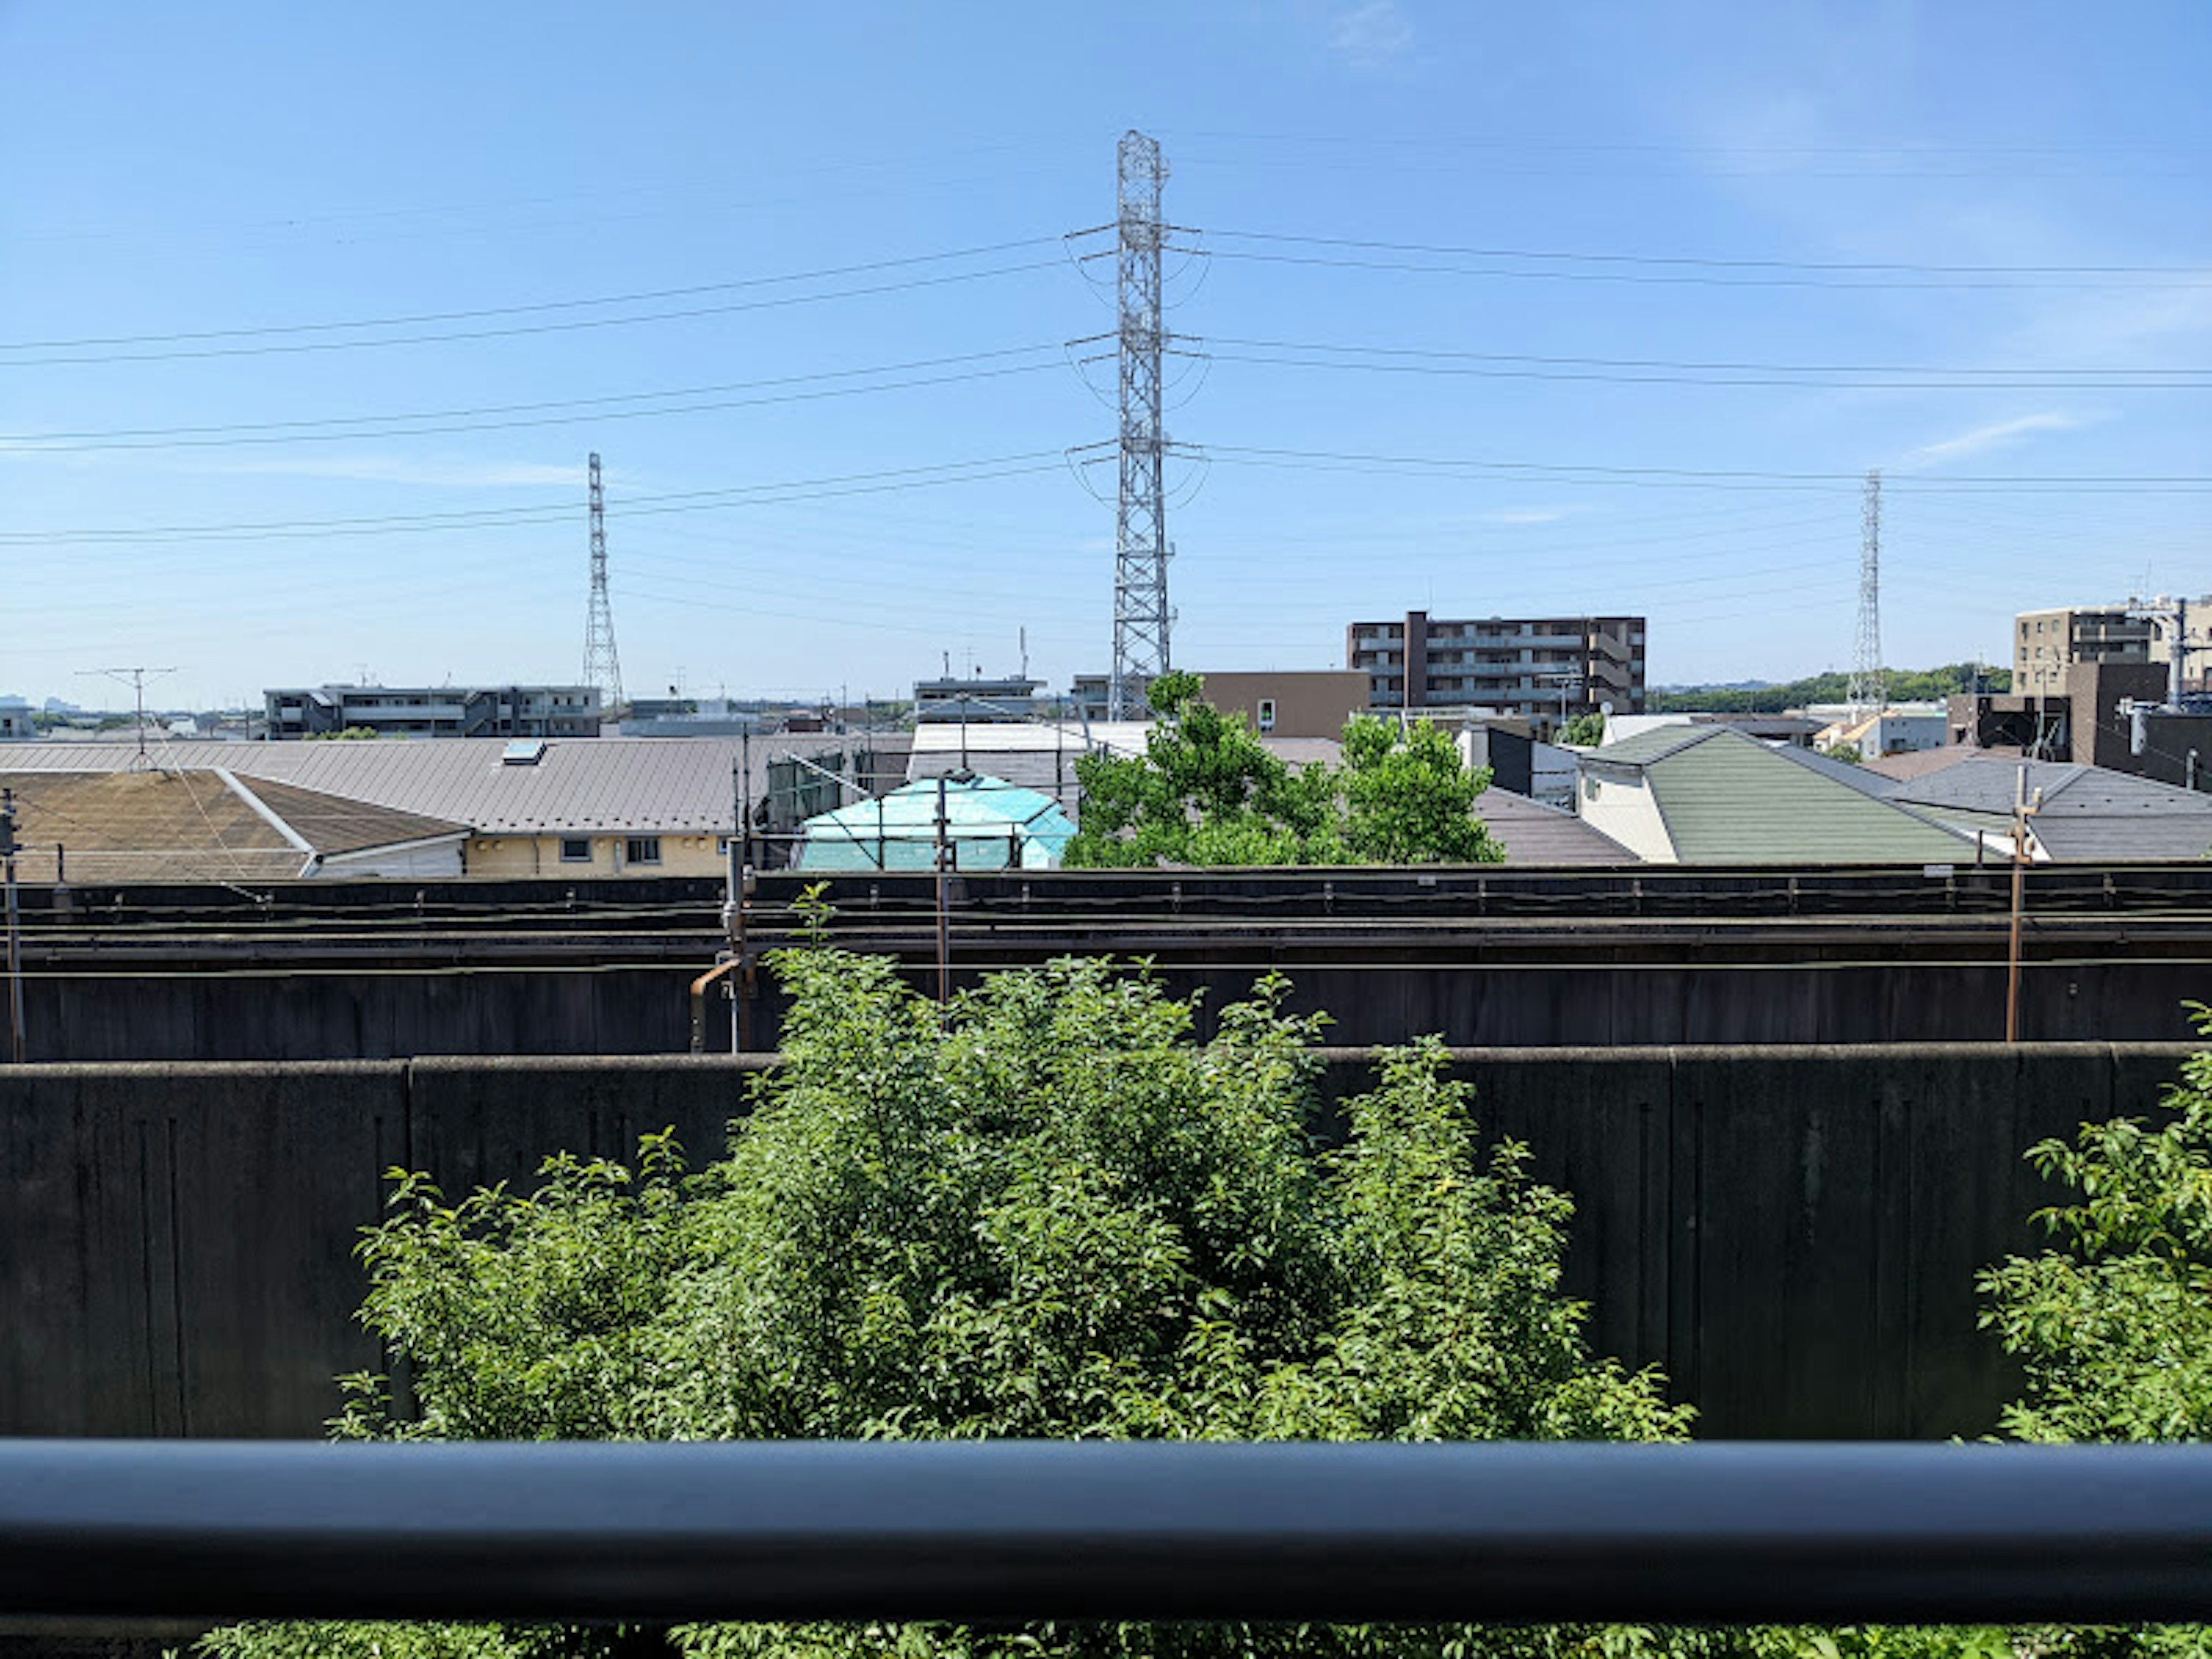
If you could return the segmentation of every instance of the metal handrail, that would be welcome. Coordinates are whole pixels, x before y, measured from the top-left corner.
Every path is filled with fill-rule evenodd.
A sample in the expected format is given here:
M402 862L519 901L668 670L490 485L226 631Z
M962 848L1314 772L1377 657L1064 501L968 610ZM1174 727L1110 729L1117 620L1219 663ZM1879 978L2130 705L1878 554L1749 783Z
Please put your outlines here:
M0 1440L0 1617L52 1619L422 1618L562 1620L1073 1620L2103 1622L2212 1620L2212 1448L1773 1444L1690 1445L1066 1443L349 1444Z

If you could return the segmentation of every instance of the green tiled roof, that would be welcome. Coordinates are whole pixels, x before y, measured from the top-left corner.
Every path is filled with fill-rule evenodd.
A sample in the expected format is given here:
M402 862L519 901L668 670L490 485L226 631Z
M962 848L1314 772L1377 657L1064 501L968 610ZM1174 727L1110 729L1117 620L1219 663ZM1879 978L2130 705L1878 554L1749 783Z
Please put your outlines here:
M1680 863L1948 863L1971 852L1971 843L1959 835L1763 744L1724 729L1714 729L1698 741L1679 744L1646 763L1644 771Z

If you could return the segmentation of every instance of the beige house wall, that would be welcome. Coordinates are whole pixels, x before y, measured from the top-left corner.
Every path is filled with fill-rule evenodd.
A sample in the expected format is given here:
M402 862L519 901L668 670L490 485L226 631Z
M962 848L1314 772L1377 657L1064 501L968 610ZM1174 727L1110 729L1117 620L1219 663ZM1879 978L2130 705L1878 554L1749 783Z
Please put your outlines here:
M1620 843L1646 862L1672 864L1678 862L1672 838L1646 778L1631 781L1601 778L1591 772L1584 772L1579 791L1578 814L1587 823Z
M575 878L609 878L629 877L719 875L724 872L726 861L716 835L660 835L660 861L656 864L631 864L623 851L632 836L596 834L586 836L475 836L468 840L465 852L467 875L500 878L566 877ZM593 854L589 861L564 861L561 855L563 839L589 839Z
M1204 673L1204 700L1223 712L1243 712L1254 731L1276 737L1337 739L1351 714L1366 711L1369 700L1369 675L1358 670ZM1273 723L1262 726L1261 704L1267 700L1273 702Z

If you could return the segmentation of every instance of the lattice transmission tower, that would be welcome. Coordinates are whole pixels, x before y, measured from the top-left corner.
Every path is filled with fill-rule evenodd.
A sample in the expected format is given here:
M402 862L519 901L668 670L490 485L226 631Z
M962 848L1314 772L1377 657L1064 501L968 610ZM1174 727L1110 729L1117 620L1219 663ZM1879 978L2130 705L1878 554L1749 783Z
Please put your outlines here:
M603 711L611 711L623 703L623 687L609 597L600 457L595 452L589 456L589 497L590 591L583 672L584 683L600 690Z
M1881 640L1880 586L1881 471L1869 470L1864 488L1858 610L1852 672L1846 697L1856 719L1887 706Z
M1166 569L1170 552L1165 528L1162 362L1164 341L1162 189L1169 170L1158 141L1133 130L1124 134L1118 147L1119 463L1113 651L1108 704L1109 720L1144 719L1150 682L1171 666Z

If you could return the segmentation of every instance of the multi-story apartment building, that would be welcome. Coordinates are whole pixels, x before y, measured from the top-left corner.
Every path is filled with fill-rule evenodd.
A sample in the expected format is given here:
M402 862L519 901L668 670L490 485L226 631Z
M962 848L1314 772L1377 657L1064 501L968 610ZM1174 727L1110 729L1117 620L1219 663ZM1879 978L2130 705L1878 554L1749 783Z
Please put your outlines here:
M586 686L532 686L398 688L374 685L326 685L318 688L264 690L268 736L272 739L297 738L364 727L386 738L598 738L602 713L599 690Z
M2066 692L2066 670L2074 663L2096 665L2171 665L2174 643L2172 630L2143 617L2130 617L2124 605L2093 608L2064 607L2019 613L2014 623L2013 696L2058 696ZM2187 602L2183 609L2188 647L2183 684L2184 691L2212 690L2212 671L2205 667L2212 645L2212 597Z
M1369 706L1378 710L1482 710L1523 716L1548 733L1566 718L1610 705L1616 714L1642 713L1645 690L1645 619L1640 617L1433 620L1424 611L1411 611L1401 622L1354 622L1346 629L1346 664L1369 675Z

